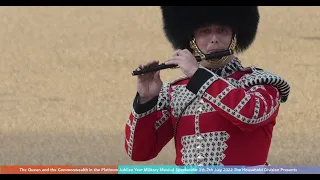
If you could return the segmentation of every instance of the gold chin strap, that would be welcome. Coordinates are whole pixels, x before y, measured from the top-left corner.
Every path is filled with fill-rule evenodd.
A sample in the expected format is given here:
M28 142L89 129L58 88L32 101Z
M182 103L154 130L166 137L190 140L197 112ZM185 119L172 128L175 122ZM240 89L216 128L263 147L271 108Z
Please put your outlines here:
M193 40L190 41L190 46L192 50L193 48L193 52L194 56L200 56L203 60L205 56L198 47L196 43L196 41L194 37ZM208 62L213 65L223 64L228 58L230 56L224 56L222 57L218 60L205 60ZM230 49L234 51L235 51L235 48L237 41L236 35L234 35L234 37L232 39L228 49Z

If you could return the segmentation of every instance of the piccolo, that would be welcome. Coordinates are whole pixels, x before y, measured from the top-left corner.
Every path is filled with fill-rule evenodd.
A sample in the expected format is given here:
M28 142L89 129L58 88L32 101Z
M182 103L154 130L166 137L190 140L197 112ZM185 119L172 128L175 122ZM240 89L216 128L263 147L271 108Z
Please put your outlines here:
M177 65L171 64L172 65L167 65L164 63L162 63L162 64L141 69L137 69L132 72L132 76L134 76L157 71L170 68L174 68L178 66ZM209 54L205 54L205 55L201 57L202 56L195 56L195 57L198 63L203 60L205 60L218 59L224 56L227 56L233 54L233 50L229 49L227 50L221 51Z

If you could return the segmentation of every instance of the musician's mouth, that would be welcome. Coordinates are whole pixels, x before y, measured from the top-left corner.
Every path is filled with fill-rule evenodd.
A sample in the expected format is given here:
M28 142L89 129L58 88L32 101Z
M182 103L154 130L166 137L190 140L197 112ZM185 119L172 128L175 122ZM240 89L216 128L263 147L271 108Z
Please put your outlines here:
M215 49L207 51L207 54L215 53L216 52L223 51L225 49Z

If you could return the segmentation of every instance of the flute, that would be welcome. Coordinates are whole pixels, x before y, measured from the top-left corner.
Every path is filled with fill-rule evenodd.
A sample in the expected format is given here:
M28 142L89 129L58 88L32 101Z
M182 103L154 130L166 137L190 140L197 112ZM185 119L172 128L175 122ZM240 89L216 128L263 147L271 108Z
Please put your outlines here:
M154 66L142 69L137 69L132 72L132 76L134 76L156 71L170 68L174 68L178 66L173 64L169 65L167 65L164 63L161 64L156 66ZM201 57L202 56L195 56L195 57L198 63L199 62L203 60L217 59L223 57L223 56L227 56L233 54L233 50L229 49L227 50L221 51L209 54L205 54L205 55Z

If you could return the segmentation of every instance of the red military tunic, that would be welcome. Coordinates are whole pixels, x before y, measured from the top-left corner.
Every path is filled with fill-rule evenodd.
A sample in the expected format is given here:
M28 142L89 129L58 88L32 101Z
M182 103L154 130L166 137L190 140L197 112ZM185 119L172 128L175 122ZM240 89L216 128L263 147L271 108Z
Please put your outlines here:
M271 142L272 135L281 102L285 102L289 94L290 87L284 79L269 72L253 67L244 68L236 57L224 67L213 71L201 66L191 78L182 78L163 86L158 96L144 104L139 104L137 95L134 101L132 111L127 122L125 130L126 138L124 147L133 161L146 161L156 157L162 149L175 135L176 139L176 165L240 165L251 166L262 165L266 163Z

